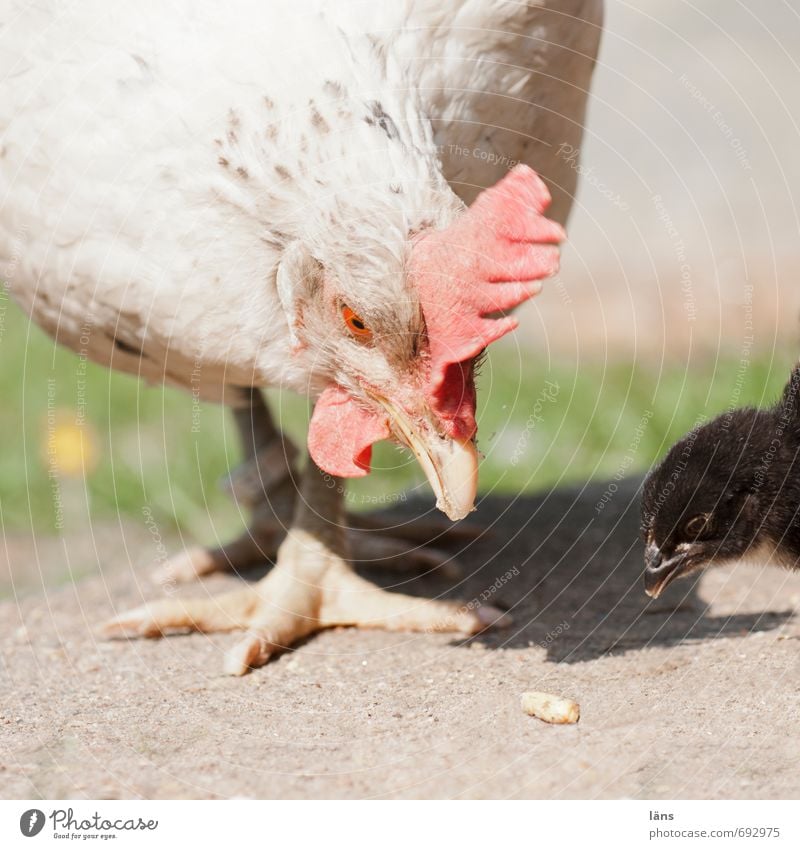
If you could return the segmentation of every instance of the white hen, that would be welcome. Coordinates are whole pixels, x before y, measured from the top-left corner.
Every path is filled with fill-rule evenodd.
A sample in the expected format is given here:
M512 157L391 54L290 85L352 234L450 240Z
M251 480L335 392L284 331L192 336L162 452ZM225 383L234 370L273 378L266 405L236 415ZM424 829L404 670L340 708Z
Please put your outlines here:
M248 629L250 633L228 659L228 670L239 674L305 634L334 624L475 631L494 619L498 612L383 593L350 571L341 523L341 489L318 471L351 476L368 470L370 444L389 435L412 448L428 474L441 506L454 519L470 511L475 494L473 356L512 325L496 321L496 332L480 316L515 305L538 290L527 282L552 272L557 231L541 217L547 194L524 163L542 174L554 198L548 214L563 224L576 186L575 161L559 155L560 145L578 148L601 23L601 0L519 3L508 0L410 0L394 3L261 0L66 3L6 4L0 36L0 258L14 259L9 290L35 320L59 341L108 366L187 388L236 407L249 454L262 454L256 513L261 529L221 552L191 553L183 565L191 573L255 560L293 500L292 466L255 387L281 386L319 398L309 438L311 454L295 519L272 572L260 584L211 602L158 602L115 619L110 631L147 634L188 626L203 630ZM501 273L459 263L472 246L515 270ZM488 305L485 292L467 303L457 289L476 283L508 292ZM456 284L425 282L447 267ZM464 311L472 305L481 323L479 327Z

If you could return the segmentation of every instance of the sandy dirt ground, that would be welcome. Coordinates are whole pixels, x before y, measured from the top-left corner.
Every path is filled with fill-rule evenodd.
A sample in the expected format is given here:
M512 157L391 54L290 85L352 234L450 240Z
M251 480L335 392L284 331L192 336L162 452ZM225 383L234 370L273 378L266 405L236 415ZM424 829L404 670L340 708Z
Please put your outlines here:
M383 584L421 594L472 598L483 594L513 611L514 627L467 641L447 635L388 634L341 629L318 635L266 667L238 680L221 675L222 654L236 635L186 635L163 640L103 642L91 630L115 608L159 595L130 551L147 548L141 530L107 532L91 550L74 555L89 569L95 546L107 565L103 572L46 592L26 591L0 604L0 796L7 797L83 798L470 797L535 798L797 798L800 794L800 575L747 565L709 573L695 586L678 584L659 602L648 602L641 589L641 549L637 539L636 482L627 482L599 512L604 485L506 501L486 499L477 515L489 530L459 554L465 577L377 575ZM568 696L580 702L583 716L576 726L550 726L521 713L520 694L533 688ZM180 590L185 595L219 591L242 579L218 577ZM17 562L26 556L24 540L6 551ZM36 552L27 552L35 573Z

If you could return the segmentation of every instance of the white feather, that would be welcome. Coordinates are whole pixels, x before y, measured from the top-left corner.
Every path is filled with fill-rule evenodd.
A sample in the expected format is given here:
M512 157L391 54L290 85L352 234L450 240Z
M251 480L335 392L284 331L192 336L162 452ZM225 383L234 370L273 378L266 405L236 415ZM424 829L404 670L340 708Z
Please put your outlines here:
M206 397L228 401L227 387L280 384L303 392L315 385L314 364L299 354L291 320L291 279L277 275L284 248L297 241L363 303L403 301L402 271L408 233L424 223L442 227L481 186L495 182L513 160L526 160L557 186L557 216L566 217L575 170L553 157L554 144L579 139L589 75L599 36L598 0L571 0L560 14L504 0L417 0L392 4L283 0L172 0L5 3L0 31L0 261L6 262L11 292L36 321L63 343L77 349L90 326L88 356L107 365L198 390ZM453 143L500 152L496 163L453 154ZM520 100L535 100L537 90L544 92L544 104L522 111Z

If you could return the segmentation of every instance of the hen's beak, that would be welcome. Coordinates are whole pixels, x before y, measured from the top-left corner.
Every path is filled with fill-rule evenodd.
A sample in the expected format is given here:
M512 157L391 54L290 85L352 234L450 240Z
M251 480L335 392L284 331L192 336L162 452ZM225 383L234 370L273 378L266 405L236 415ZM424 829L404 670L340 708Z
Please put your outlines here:
M440 436L431 425L420 426L411 421L407 414L385 399L377 399L389 415L391 428L396 438L411 450L420 464L436 496L436 506L454 521L462 519L473 510L477 489L478 453L473 439L462 441Z
M660 550L656 545L652 544L647 547L645 554L646 567L644 577L646 594L654 599L659 597L665 588L674 580L685 572L691 558L691 550L676 555L668 559L664 559Z

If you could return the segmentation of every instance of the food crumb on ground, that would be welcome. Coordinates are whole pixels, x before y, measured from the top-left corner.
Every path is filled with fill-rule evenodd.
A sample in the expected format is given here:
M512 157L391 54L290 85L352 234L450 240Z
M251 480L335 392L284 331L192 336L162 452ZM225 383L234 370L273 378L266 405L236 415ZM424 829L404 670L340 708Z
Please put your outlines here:
M525 713L552 724L576 724L580 718L580 705L568 699L542 692L526 692L521 695L521 707Z

